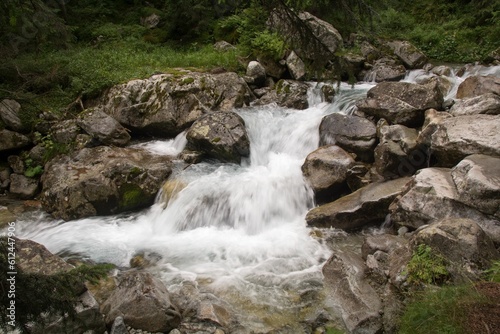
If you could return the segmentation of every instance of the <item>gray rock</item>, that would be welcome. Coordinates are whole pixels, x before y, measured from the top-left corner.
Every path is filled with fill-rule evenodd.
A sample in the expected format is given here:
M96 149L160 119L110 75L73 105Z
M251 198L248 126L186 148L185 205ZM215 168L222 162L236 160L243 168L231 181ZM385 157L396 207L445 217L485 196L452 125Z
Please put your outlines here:
M451 273L454 280L460 281L472 279L475 280L479 279L483 271L487 269L491 266L491 262L500 258L500 254L491 239L474 220L459 218L444 218L424 227L418 231L412 239L413 245L424 244L429 245L433 250L437 251L449 261L448 269Z
M150 15L141 19L141 24L145 27L149 29L153 29L153 28L157 27L160 22L160 16L154 13Z
M214 44L214 47L217 51L224 52L236 49L236 47L229 43L225 41L219 41Z
M433 115L431 119L419 135L418 142L428 147L433 155L437 160L438 166L451 167L470 154L483 154L495 156L500 155L500 115L487 115L479 114L454 117L449 117L445 115Z
M250 144L243 119L234 112L213 112L203 116L194 123L188 131L186 135L188 145L191 149L204 152L210 157L226 162L234 162L239 163L242 157L250 156Z
M307 12L302 12L297 16L304 22L309 26L313 33L316 38L326 47L331 54L334 54L343 43L343 39L338 30L334 28L331 24L318 18L311 14ZM308 45L305 42L304 45Z
M10 174L10 185L9 192L14 195L22 199L33 199L38 192L40 188L38 179L30 178L23 175L17 174Z
M293 50L288 57L287 56L286 63L287 67L293 79L298 80L299 80L303 79L306 73L305 66L304 62L300 58Z
M496 115L500 114L500 96L496 94L492 93L485 93L485 94L478 96L455 101L454 105L450 108L449 113L455 116L471 115L480 114L489 114Z
M4 129L0 131L0 152L10 151L11 150L23 148L29 146L31 143L30 139L21 133L15 132L8 130Z
M404 187L411 178L402 178L381 183L373 183L335 201L315 208L309 211L306 216L306 221L308 226L321 227L332 227L347 230L353 230L370 224L383 222L385 218L389 213L389 206L392 202L404 189Z
M276 103L280 106L295 109L304 109L308 108L308 97L307 93L310 86L306 83L293 80L285 80L283 79L278 81L272 90L255 102L255 105L264 105L272 103Z
M357 164L352 156L339 147L334 145L322 146L307 156L302 167L302 171L306 180L315 193L316 201L320 203L339 197L342 193L346 191L347 185L347 179L351 173L351 168Z
M62 144L69 144L73 143L76 139L77 135L81 133L81 129L78 125L76 120L71 119L69 120L64 120L53 125L50 130L51 138L56 142Z
M382 304L378 294L365 278L365 274L367 270L363 260L358 255L351 252L341 250L334 253L323 267L324 282L327 299L327 301L333 309L338 310L349 333L358 333L375 334L382 332Z
M405 226L412 229L416 229L423 225L428 224L435 220L446 218L468 218L473 220L480 225L483 230L496 242L500 242L500 222L497 218L487 215L472 207L465 205L460 201L458 191L451 175L451 170L446 168L427 168L418 171L405 188L401 194L391 205L389 209L391 213L391 221L398 226Z
M84 149L79 152L73 158L62 156L53 160L45 166L45 172L42 177L43 189L41 198L44 209L55 217L67 220L97 215L114 214L148 206L152 204L157 193L163 183L171 172L169 157L156 156L140 149L101 147Z
M364 74L362 78L358 79L371 82L379 82L377 83L388 81L398 81L403 78L406 74L406 68L402 65L394 60L389 58L382 58L375 61L375 62L370 70Z
M16 239L16 249L17 259L16 266L25 273L28 274L53 275L59 272L73 270L73 266L64 261L62 258L53 254L44 246L31 240L21 239Z
M247 67L246 71L246 75L251 78L253 79L253 83L259 87L263 86L266 80L266 71L264 67L257 61L250 61Z
M400 125L396 125L388 126L386 125L379 128L379 134L380 142L374 150L374 157L375 161L373 167L377 173L387 179L391 179L414 174L418 169L427 166L428 158L428 154L426 149L417 146L417 140L418 134L416 130Z
M412 127L417 126L421 126L424 120L424 113L428 108L441 109L443 102L443 95L438 85L437 81L432 81L425 85L422 85L404 82L383 82L378 84L367 92L367 98L357 104L358 110L368 115L378 118L383 118L394 124L400 124Z
M129 332L122 316L119 316L115 318L112 325L110 334L128 334Z
M77 124L86 132L90 135L96 138L105 145L124 146L129 142L131 137L127 131L120 123L100 109L94 108L93 109L89 109L79 114L77 120Z
M168 138L178 134L187 128L195 121L204 114L215 110L228 111L241 107L251 101L252 94L246 83L235 73L228 72L217 74L202 73L178 70L178 73L154 75L148 79L130 81L125 84L112 87L103 99L103 110L127 128L138 133Z
M181 317L175 306L171 304L169 294L164 284L149 273L141 271L129 271L118 277L118 285L111 295L102 305L101 309L105 315L106 324L111 325L118 316L123 317L125 323L133 328L153 332L168 332L178 326L181 320Z
M386 44L392 49L392 50L397 57L401 60L408 69L412 69L421 68L427 62L427 58L424 54L408 41L393 41Z
M488 93L493 93L500 96L500 78L492 75L487 76L472 76L465 79L459 86L457 91L456 98L461 99L474 97L482 95Z
M366 119L355 116L343 115L338 113L334 113L324 117L319 127L320 137L320 146L333 144L338 146L349 152L355 153L360 160L368 162L373 161L373 151L376 141L376 127L374 123Z
M0 117L7 127L12 130L18 132L24 132L30 129L23 123L20 117L21 106L16 100L5 99L0 102Z
M16 155L12 155L7 158L7 160L9 165L13 172L19 174L24 174L25 170L25 165L23 160L20 156Z
M387 234L383 234L379 235L370 235L365 237L362 246L362 258L366 260L369 255L374 255L377 251L381 251L388 254L392 251L404 246L408 242L404 238L399 236Z
M465 204L478 210L486 214L500 218L500 157L493 157L485 155L470 155L462 161L451 170L451 176L457 188L458 200Z

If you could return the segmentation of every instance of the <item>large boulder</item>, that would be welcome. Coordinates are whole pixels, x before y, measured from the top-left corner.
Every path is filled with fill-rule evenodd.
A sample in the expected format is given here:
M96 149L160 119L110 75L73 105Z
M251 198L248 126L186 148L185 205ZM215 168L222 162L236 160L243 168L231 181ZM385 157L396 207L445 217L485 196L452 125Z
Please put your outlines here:
M486 76L472 76L465 79L459 86L457 91L456 98L461 99L474 97L489 93L493 93L500 96L500 78L492 75Z
M500 157L493 157L485 155L471 155L463 160L451 170L451 176L457 188L458 198L461 202L486 214L500 218Z
M106 322L110 327L116 317L121 316L126 324L132 328L150 332L168 332L178 326L181 320L181 317L177 309L170 301L169 294L165 286L159 279L144 271L129 271L118 277L118 283L116 288L102 305L101 309L105 315Z
M500 115L482 115L484 114L450 117L445 114L431 114L425 127L419 135L418 142L428 147L433 157L436 157L438 166L452 167L465 157L471 154L485 154L495 156L500 156Z
M75 286L74 289L81 289L81 293L77 300L75 307L75 318L55 316L46 319L46 324L42 327L35 326L31 328L31 332L37 334L53 334L70 332L77 334L82 334L88 331L94 331L97 333L101 333L105 331L105 327L104 320L99 310L99 306L91 293L86 288L83 284L80 286ZM31 240L16 239L16 266L26 274L42 275L46 276L53 275L73 269L73 266L64 261L64 260L48 251L46 247Z
M120 123L100 109L95 108L93 109L88 109L78 115L77 124L86 132L90 135L98 139L102 143L106 145L119 146L124 146L129 142L131 137L125 128Z
M427 164L428 156L427 152L417 146L417 140L418 134L416 130L402 125L384 125L379 128L379 143L374 151L374 155L375 161L373 167L377 173L386 179L398 178L404 176L413 175L415 171L421 168Z
M254 84L258 86L263 86L266 80L266 71L263 65L262 65L257 61L250 61L248 65L247 66L246 75L251 78Z
M242 106L249 102L252 95L245 81L235 73L228 72L217 74L202 73L179 70L175 73L154 75L148 79L128 81L128 83L116 86L110 89L103 99L103 110L118 121L124 126L138 133L163 137L171 137L178 134L188 127L201 116L210 111L217 110L228 111Z
M277 82L273 89L260 98L259 100L254 103L257 105L264 105L274 103L282 107L297 109L304 109L308 108L308 93L309 86L307 83L293 80L286 80L282 79Z
M339 310L341 317L349 333L358 333L375 334L382 332L382 304L378 294L365 277L367 268L360 256L352 252L339 250L333 254L323 267L324 282L326 297L326 303L335 310Z
M51 161L46 167L42 179L43 186L42 193L42 204L45 210L58 218L68 220L97 215L108 215L145 207L152 204L156 195L162 184L171 173L170 162L167 157L157 156L139 149L125 148L100 147L88 148L82 150L72 158L68 156L62 156Z
M370 224L383 222L389 213L389 206L393 201L403 190L405 185L411 179L406 177L381 183L372 183L356 191L333 202L319 206L309 211L306 216L306 221L309 226L320 227L332 227L347 230L357 229Z
M369 162L373 160L373 149L376 143L376 127L374 123L364 118L350 115L345 115L337 113L333 113L324 117L319 127L320 137L320 145L329 145L333 144L338 146L349 152L355 153L359 159Z
M500 95L492 93L488 93L478 96L455 101L454 105L450 108L449 113L455 116L471 115L480 114L489 114L496 115L500 114Z
M51 127L50 130L50 136L53 141L58 143L67 145L75 142L77 137L82 131L78 125L76 119L69 119L54 123Z
M383 118L392 123L414 127L421 126L424 120L424 114L427 109L433 108L438 110L442 108L443 100L443 95L438 85L437 81L432 81L425 85L421 85L405 82L383 82L370 89L367 94L367 98L357 104L358 109L368 115L373 116L378 119Z
M405 226L411 229L415 229L439 219L448 218L468 218L473 220L480 225L483 230L496 242L500 242L500 220L494 216L488 215L480 211L476 208L466 205L462 202L455 183L451 174L451 170L446 168L428 168L419 170L407 185L399 197L394 200L389 209L391 213L391 221L398 226Z
M391 58L383 58L376 60L371 69L364 73L363 72L363 77L358 78L358 79L370 82L377 82L377 83L389 81L398 81L402 79L406 74L406 68L398 62Z
M293 51L289 54L289 55L286 60L286 64L291 76L295 80L299 80L303 79L306 73L306 70L305 65L301 58Z
M35 197L39 190L39 183L38 179L26 177L25 175L15 174L11 174L10 177L10 190L9 188L10 193L22 199L31 199Z
M302 167L303 174L308 183L314 191L317 203L321 203L338 197L347 190L347 179L353 174L353 167L357 164L351 155L338 146L332 145L327 146L322 146L307 156Z
M239 163L242 157L250 156L250 144L243 119L234 112L225 112L221 111L206 114L195 122L186 134L189 148L194 150L203 152L210 157L226 162L234 162Z
M10 151L13 150L23 148L30 145L31 143L30 139L24 135L20 133L12 131L5 129L0 130L0 152Z
M424 54L408 41L393 41L386 44L392 49L392 50L397 57L403 62L406 68L411 69L421 68L427 62L427 58Z
M21 116L20 112L21 110L21 106L16 100L5 99L0 102L0 117L1 119L9 129L19 132L24 132L29 131L28 126L21 120Z
M417 232L412 239L412 243L416 245L421 244L429 245L432 249L439 252L450 264L448 269L455 280L468 279L479 279L482 272L490 267L492 261L500 258L500 254L491 239L474 220L461 218L444 218L424 227Z
M306 59L315 60L319 58L324 58L328 61L328 57L332 57L339 47L343 46L343 39L339 32L329 23L322 20L307 12L301 12L296 15L290 15L290 13L284 10L274 10L267 23L273 29L278 31L296 47L296 51L302 59ZM301 20L308 28L297 30L297 20Z

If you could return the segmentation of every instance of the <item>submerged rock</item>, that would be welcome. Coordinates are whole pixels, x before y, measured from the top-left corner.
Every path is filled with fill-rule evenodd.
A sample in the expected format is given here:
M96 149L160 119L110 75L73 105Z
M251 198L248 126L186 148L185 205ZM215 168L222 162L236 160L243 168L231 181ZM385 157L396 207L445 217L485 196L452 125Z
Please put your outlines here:
M83 149L72 158L67 156L62 156L53 160L46 166L44 175L42 177L43 188L42 193L42 202L44 209L55 217L68 220L97 215L103 215L114 214L148 206L152 204L158 191L162 184L171 173L170 162L167 157L156 156L140 149L124 148L114 148L101 146L95 148Z

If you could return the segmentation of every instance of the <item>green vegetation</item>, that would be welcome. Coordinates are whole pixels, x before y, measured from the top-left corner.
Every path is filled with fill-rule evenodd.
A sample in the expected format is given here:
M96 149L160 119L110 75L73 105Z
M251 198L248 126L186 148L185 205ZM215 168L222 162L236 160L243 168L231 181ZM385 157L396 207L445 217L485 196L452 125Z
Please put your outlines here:
M390 6L386 9L381 11L378 23L379 34L388 38L399 38L409 40L424 51L428 56L437 60L453 62L472 62L484 59L490 52L500 47L500 26L499 22L500 16L500 1L443 1L439 2L428 0L414 2L406 1L396 3L398 6ZM405 11L399 11L405 7Z
M99 279L106 276L112 265L103 265L89 266L83 265L71 270L51 275L44 275L40 274L26 273L18 268L15 278L16 287L15 292L15 304L16 310L15 323L16 327L24 333L30 332L26 326L30 322L35 322L43 326L47 319L46 315L59 315L73 317L75 314L74 306L79 296L82 292L83 283L87 281L95 282ZM8 262L7 251L12 246L8 242L6 237L0 238L0 246L2 250L0 253L0 279L4 288L0 291L0 329L7 330L13 329L7 324L10 319L6 317L10 312L6 309L10 304L9 290L6 285L10 276L7 269L9 264Z
M490 268L485 271L484 274L486 280L492 282L500 283L500 261L494 261Z
M265 58L275 60L282 58L289 46L287 41L267 27L266 22L271 11L277 7L290 12L304 9L333 24L342 34L347 42L351 33L358 33L374 40L378 37L409 39L435 60L459 62L478 61L500 46L499 1L446 1L437 3L430 0L414 1L334 0L276 0L264 1L222 0L218 1L200 0L152 0L148 2L137 0L84 0L71 2L42 0L5 0L0 5L0 55L3 60L0 66L0 98L14 98L22 104L23 116L32 127L41 111L59 113L81 111L77 102L96 98L105 88L136 78L143 78L159 72L167 72L176 67L191 67L201 70L223 67L231 71L244 71L238 59ZM235 51L216 52L211 45L217 40L225 40L238 46ZM143 20L154 13L159 20L154 27L146 27Z
M401 319L400 328L400 334L418 334L422 333L437 334L456 334L467 333L462 329L464 316L466 315L466 306L483 301L484 298L475 290L473 286L450 286L442 288L427 289L414 298L412 302L407 307L404 314Z
M433 284L442 283L449 277L449 273L446 267L447 262L441 255L434 252L430 246L423 244L419 244L413 254L412 257L407 266L408 282L412 284Z

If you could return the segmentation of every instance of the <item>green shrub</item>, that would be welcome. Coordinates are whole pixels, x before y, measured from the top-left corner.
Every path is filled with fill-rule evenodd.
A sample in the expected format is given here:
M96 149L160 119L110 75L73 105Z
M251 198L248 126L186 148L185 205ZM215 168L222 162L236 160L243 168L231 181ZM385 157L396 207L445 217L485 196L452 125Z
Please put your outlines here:
M444 282L449 277L449 273L446 267L447 262L441 255L434 252L430 246L423 244L418 245L413 254L411 259L407 265L408 283L415 284L435 284Z

